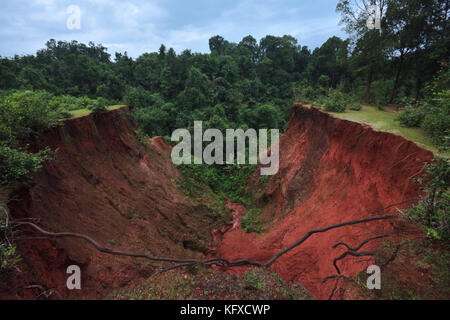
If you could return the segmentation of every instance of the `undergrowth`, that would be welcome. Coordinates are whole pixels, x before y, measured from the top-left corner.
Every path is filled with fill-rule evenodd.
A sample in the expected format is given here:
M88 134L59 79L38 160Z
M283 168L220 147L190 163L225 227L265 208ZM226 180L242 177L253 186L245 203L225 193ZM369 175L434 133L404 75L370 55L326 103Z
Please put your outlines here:
M292 283L286 282L275 273L271 271L257 268L250 268L245 273L239 274L232 274L224 273L199 267L186 271L188 272L177 271L165 273L151 278L138 287L130 290L123 290L112 294L108 299L123 300L221 300L275 300L310 300L312 298L308 291L299 283Z

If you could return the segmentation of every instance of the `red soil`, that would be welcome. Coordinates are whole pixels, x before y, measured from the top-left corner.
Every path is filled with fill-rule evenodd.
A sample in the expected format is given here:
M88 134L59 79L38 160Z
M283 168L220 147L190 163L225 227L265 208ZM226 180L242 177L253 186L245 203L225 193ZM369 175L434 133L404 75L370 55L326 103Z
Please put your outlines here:
M211 240L209 232L211 220L207 217L207 208L187 201L176 187L176 180L179 174L170 159L170 146L161 138L151 139L146 147L140 143L135 133L137 125L130 117L126 108L103 113L95 113L84 117L68 120L45 133L36 148L49 146L53 149L59 149L56 161L48 163L35 179L34 185L19 191L12 196L18 200L8 203L13 218L37 218L40 226L52 232L74 232L88 235L104 246L125 251L146 252L161 256L203 256L201 252L189 250L193 248L206 248ZM137 284L151 274L152 269L146 261L108 255L98 252L80 239L59 239L55 241L43 240L19 240L18 247L23 260L20 266L22 272L0 284L0 297L21 298L34 298L43 291L38 288L26 288L32 285L38 285L45 289L56 289L65 298L101 298L116 288ZM82 273L82 290L68 291L65 286L67 278L66 269L71 264L80 265ZM22 229L22 237L39 236L30 229Z
M411 179L421 173L425 164L433 158L431 153L400 137L389 133L377 132L367 126L335 118L323 112L296 105L293 109L287 130L280 140L280 172L270 179L260 200L266 204L261 217L269 227L262 235L246 234L239 226L245 208L228 202L227 206L233 209L233 224L208 232L214 223L205 206L190 203L176 188L176 180L179 174L170 159L170 146L161 138L151 139L147 148L140 142L135 133L137 126L129 117L126 108L69 120L45 133L35 148L47 146L59 150L56 161L51 162L36 176L34 185L16 192L8 206L13 218L36 218L40 226L52 232L68 231L87 234L105 246L126 251L147 252L160 256L181 257L202 257L213 240L213 254L231 259L245 258L265 262L276 252L294 242L309 230L345 221L374 215L373 210L416 197L419 193L419 187ZM19 266L23 272L0 284L0 298L34 298L43 291L30 285L38 285L45 289L56 289L65 298L101 298L115 289L137 285L151 274L152 267L145 261L102 254L78 239L38 240L22 239L17 244L23 260ZM330 291L330 285L320 285L321 279L335 273L332 263L333 259L342 253L342 248L332 249L334 243L341 240L353 246L374 233L389 231L398 226L392 222L377 222L348 227L313 236L300 246L279 259L271 268L287 280L301 282L317 298L327 298ZM66 268L73 263L82 268L82 291L70 291L66 289ZM339 264L345 275L352 275L364 269L372 261L356 258L347 258ZM30 229L24 229L19 236L27 238L38 236ZM248 182L256 187L259 181L258 170ZM370 251L379 243L373 242L363 248ZM387 212L395 212L395 206Z
M280 169L277 175L271 177L260 200L267 203L261 217L269 223L269 229L261 235L247 234L240 228L229 231L224 236L216 254L233 260L245 258L265 262L275 253L293 243L310 230L342 222L385 213L393 213L409 204L391 207L388 211L372 212L390 205L417 197L420 192L419 187L411 180L423 172L424 165L433 159L432 153L399 136L388 133L375 131L368 126L349 121L339 119L313 108L295 105L286 131L280 139ZM346 227L314 235L301 245L280 258L271 268L286 280L300 282L318 299L328 298L332 284L321 285L321 279L336 273L332 263L334 258L344 253L342 247L331 249L335 242L344 241L353 247L377 233L389 232L396 228L411 232L419 232L407 224L388 221L367 223L351 227ZM348 257L338 264L345 275L352 276L366 268L374 260L365 258ZM380 243L375 241L366 245L362 251L370 251ZM251 179L256 186L259 180L259 169Z
M241 204L236 203L232 203L228 197L225 207L231 209L231 223L223 226L219 229L212 229L211 233L213 242L212 241L212 246L208 250L208 256L215 255L217 252L217 250L220 245L224 235L228 232L240 228L241 224L241 218L245 215L246 211L245 207Z

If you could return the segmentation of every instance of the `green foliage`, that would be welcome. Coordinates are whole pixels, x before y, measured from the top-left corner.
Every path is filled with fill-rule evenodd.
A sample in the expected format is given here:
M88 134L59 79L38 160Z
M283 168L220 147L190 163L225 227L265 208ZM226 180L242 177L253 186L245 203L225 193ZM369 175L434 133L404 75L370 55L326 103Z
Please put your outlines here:
M338 91L333 91L332 90L325 101L324 108L326 111L333 112L345 112L346 106L346 100L342 92Z
M37 153L30 153L16 149L0 144L0 190L17 186L28 181L31 175L40 170L43 162L52 158L53 153L50 149L46 149Z
M133 108L143 108L152 106L155 102L155 99L150 92L141 87L128 87L126 93L124 97L124 102L128 105Z
M254 232L259 233L263 231L264 230L261 226L261 224L259 220L258 221L258 217L261 213L261 210L259 209L252 208L247 211L247 212L245 217L241 219L241 225L245 232L247 233Z
M450 83L450 73L448 68L443 68L432 83L428 86L427 91L429 95L424 103L419 106L407 106L399 115L398 120L403 125L410 127L421 127L424 129L433 137L437 144L444 145L448 142L448 138L450 135L450 90L443 85L443 83Z
M450 163L448 159L441 158L431 164L427 165L426 172L424 176L417 181L424 185L426 196L420 198L418 205L413 206L408 212L409 216L415 221L423 225L427 228L427 234L432 237L438 239L450 239L450 219L449 215L450 209L450 194L449 190L450 184Z
M450 90L445 90L438 93L425 116L421 125L439 144L444 144L447 140L450 135Z
M89 109L95 112L102 111L106 111L107 109L108 102L105 98L101 97L100 97L95 100L94 100L92 104L89 105Z
M408 105L402 110L397 119L401 124L407 127L420 127L427 111L425 106L421 105L421 106Z
M39 134L45 129L49 127L54 126L61 117L61 111L58 109L55 110L50 103L53 96L43 91L32 92L34 91L19 91L3 98L0 102L0 141L11 143L17 143L17 140L29 139Z
M31 153L25 150L24 146L26 142L35 140L45 129L56 124L58 119L62 114L61 110L55 107L50 103L53 99L53 96L43 91L34 92L30 91L19 91L3 97L0 102L0 191L9 188L15 187L28 181L29 177L34 173L41 169L43 162L50 159L55 154L48 149L35 153Z
M16 247L15 245L11 245L11 246L5 243L0 243L0 275L4 272L8 270L15 269L16 265L22 260L16 251Z
M314 101L317 97L318 91L316 90L310 85L305 81L304 81L295 89L294 94L295 100L299 102L306 103L310 103Z
M348 108L350 110L356 111L360 111L362 109L362 105L359 103L355 103L351 104Z
M256 169L258 165L208 165L184 164L177 167L185 178L184 184L179 185L189 197L195 193L195 187L199 185L205 185L211 188L216 194L221 195L222 198L229 197L232 202L248 205L248 200L242 196L246 193L245 186L245 181Z
M384 106L389 102L389 98L393 87L393 82L390 80L377 80L372 83L372 85L368 100L368 102L374 104L378 106Z

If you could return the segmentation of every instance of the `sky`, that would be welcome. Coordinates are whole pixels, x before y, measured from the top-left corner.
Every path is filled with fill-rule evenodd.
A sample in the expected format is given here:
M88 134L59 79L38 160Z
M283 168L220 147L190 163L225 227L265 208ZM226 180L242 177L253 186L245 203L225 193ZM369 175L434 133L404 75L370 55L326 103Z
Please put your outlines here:
M110 54L117 52L127 52L129 56L136 58L143 53L157 51L162 43L168 48L173 47L179 54L185 49L203 53L209 52L208 40L213 36L220 35L229 41L238 43L244 36L251 35L258 40L267 35L281 36L287 34L294 36L300 45L307 45L311 50L319 46L331 36L347 37L339 24L339 15L335 10L337 0L195 0L74 0L0 0L0 56L34 54L37 50L45 47L45 43L50 39L70 41L75 40L86 44L90 41L107 47ZM72 5L80 10L78 15L77 10L69 10Z

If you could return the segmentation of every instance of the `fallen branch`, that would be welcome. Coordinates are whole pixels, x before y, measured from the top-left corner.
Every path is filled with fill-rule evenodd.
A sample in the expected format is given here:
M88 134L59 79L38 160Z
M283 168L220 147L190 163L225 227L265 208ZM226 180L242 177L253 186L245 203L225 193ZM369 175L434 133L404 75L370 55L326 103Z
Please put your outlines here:
M355 257L366 256L373 256L374 254L374 252L361 252L347 251L342 254L342 255L338 257L333 260L333 264L338 274L342 274L341 273L337 265L337 261L338 261L344 258L348 255L355 256Z
M178 268L199 265L215 265L226 268L250 265L263 268L268 268L281 256L303 243L311 236L316 233L322 233L334 229L378 220L382 220L394 218L396 215L384 215L380 216L376 216L339 223L322 228L309 231L302 237L291 245L278 252L269 260L265 263L243 259L234 261L230 261L224 258L214 258L205 260L187 259L178 259L154 256L146 254L120 251L104 247L87 235L67 232L57 233L50 232L45 230L31 222L15 222L13 226L27 226L31 227L42 234L52 238L78 238L87 242L100 252L113 255L127 256L137 258L142 258L154 261L173 263L176 263L176 265L161 269L157 274Z
M337 264L338 261L344 259L348 255L357 257L364 256L373 256L375 252L358 252L364 245L371 241L387 237L394 234L394 232L390 232L392 233L383 234L372 237L364 240L358 246L354 247L350 247L347 243L343 242L337 242L332 246L333 250L339 246L344 246L348 249L343 254L333 260L333 265L337 272L337 274L329 276L323 279L321 283L323 284L331 279L336 279L335 284L329 297L329 300L331 300L335 293L340 278L346 278L341 272Z

